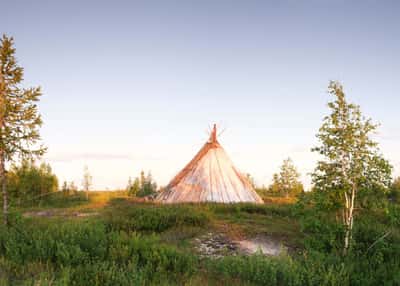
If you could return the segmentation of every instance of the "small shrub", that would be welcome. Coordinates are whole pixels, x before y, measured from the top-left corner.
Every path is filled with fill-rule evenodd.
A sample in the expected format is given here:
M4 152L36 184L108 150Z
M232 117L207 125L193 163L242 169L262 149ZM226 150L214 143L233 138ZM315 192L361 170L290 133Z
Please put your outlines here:
M180 280L190 277L197 270L197 260L195 256L178 251L175 247L161 244L158 236L143 236L132 232L116 231L107 232L105 225L99 222L82 222L78 224L68 223L52 224L45 227L31 224L21 221L8 228L1 226L0 233L0 278L6 281L20 281L28 284L41 285L48 285L46 281L54 280L63 285L143 285L143 281L159 284L156 281L172 281L176 284ZM43 270L46 275L40 275ZM11 273L18 273L19 277Z
M260 205L248 203L240 203L238 204L213 204L207 205L213 212L223 214L238 214L242 213L255 214L269 215L287 217L293 217L293 207L290 205L272 205L262 204Z
M222 275L226 278L235 278L241 281L258 285L302 285L298 283L300 280L298 274L298 265L295 263L288 257L280 257L276 258L266 257L263 255L255 255L251 256L232 256L223 258L215 261L211 260L208 263L208 270L216 276Z
M163 206L134 204L118 209L114 208L105 214L105 222L108 228L112 230L160 232L161 232L173 227L186 226L203 226L207 224L209 220L208 216L204 211L196 210L187 206Z

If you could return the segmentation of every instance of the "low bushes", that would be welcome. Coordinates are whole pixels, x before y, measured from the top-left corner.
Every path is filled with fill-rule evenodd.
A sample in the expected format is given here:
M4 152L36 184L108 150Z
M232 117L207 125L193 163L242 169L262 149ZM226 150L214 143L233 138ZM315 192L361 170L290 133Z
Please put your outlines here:
M352 255L346 257L314 251L310 251L295 259L286 256L278 257L267 257L260 255L232 257L226 257L219 260L209 261L207 267L209 274L215 277L223 277L226 279L235 279L244 284L254 285L285 286L301 286L305 285L316 286L332 286L353 285L357 286L374 285L400 285L400 263L395 256L390 261L381 261L375 258Z
M240 203L236 204L207 204L202 207L206 208L215 213L220 214L238 214L242 213L255 214L269 215L285 217L293 217L293 206L289 205L274 205L264 204L260 205L248 203Z
M205 226L209 221L209 215L204 211L185 205L181 205L161 206L149 204L134 204L111 209L104 215L105 223L109 229L114 230L137 231L158 232L162 232L172 227L189 226Z
M87 223L75 224L71 223L53 224L46 227L18 222L11 227L0 231L0 252L9 260L16 263L22 264L33 261L46 262L50 262L56 265L79 265L95 259L104 259L106 252L107 238L104 226L98 223Z
M0 229L0 264L2 269L9 269L4 273L0 272L0 281L19 281L23 278L25 282L32 280L37 281L57 279L60 283L64 280L65 284L59 285L132 285L136 281L138 285L143 285L142 281L176 281L190 275L195 271L197 261L195 257L181 252L174 247L161 244L157 236L142 236L133 232L114 231L108 232L104 224L97 222L82 222L78 224L68 223L50 225L46 228L29 225L19 222L12 227ZM31 271L33 266L39 272Z
M222 275L225 278L235 278L240 280L240 281L257 285L301 285L300 283L296 284L291 283L297 280L296 268L297 266L289 257L272 258L268 258L262 255L254 255L249 257L243 256L233 256L227 257L214 261L209 261L207 266L210 273L216 276Z
M65 208L78 206L83 205L88 203L86 196L84 192L77 192L73 194L66 194L62 192L53 192L40 196L31 198L27 197L26 199L22 200L12 200L10 205L19 208L50 208L48 207L55 208Z
M235 285L400 285L400 230L398 226L398 211L397 206L377 214L370 212L357 217L354 232L354 241L351 252L343 257L341 249L336 243L342 234L342 230L324 218L311 213L301 218L305 240L304 248L290 256L266 257L261 255L247 256L231 256L218 259L199 258L194 252L189 240L212 224L212 219L237 215L249 219L252 227L260 227L254 224L254 219L286 221L299 220L299 213L294 212L287 206L259 206L243 204L233 205L206 204L202 205L163 206L152 204L133 204L126 200L114 203L103 217L93 217L86 219L41 219L37 218L23 219L16 217L11 220L11 227L0 226L0 285L203 285L208 283L214 285L224 285L224 282ZM271 224L266 224L267 231L271 231ZM184 241L189 243L183 247Z

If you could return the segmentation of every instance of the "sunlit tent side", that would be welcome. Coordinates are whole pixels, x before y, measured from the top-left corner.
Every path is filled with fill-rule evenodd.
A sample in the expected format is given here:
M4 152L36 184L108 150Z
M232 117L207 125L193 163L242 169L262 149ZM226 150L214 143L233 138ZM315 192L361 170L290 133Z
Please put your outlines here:
M167 203L202 202L236 203L240 202L263 203L263 200L259 197L246 177L237 170L220 144L217 140L217 132L215 124L209 139L191 161L187 164L183 170L179 172L157 197L156 200L160 202Z

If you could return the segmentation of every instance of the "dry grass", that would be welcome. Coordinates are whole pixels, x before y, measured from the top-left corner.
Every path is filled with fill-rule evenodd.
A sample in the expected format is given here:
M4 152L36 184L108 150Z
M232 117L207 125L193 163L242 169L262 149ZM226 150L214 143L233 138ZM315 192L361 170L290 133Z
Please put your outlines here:
M264 203L269 204L292 204L296 203L298 199L295 197L279 197L267 196L263 196L262 198L264 202Z

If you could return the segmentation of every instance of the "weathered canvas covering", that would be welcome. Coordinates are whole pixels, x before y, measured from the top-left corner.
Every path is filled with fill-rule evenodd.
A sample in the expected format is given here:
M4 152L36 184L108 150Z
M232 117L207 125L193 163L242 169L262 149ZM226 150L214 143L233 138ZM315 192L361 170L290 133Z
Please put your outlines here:
M208 202L231 203L242 202L263 203L262 199L257 194L245 176L242 175L235 167L222 147L217 140L216 126L215 125L210 138L196 155L185 167L182 171L177 174L163 191L158 196L156 200L165 203L202 202Z

